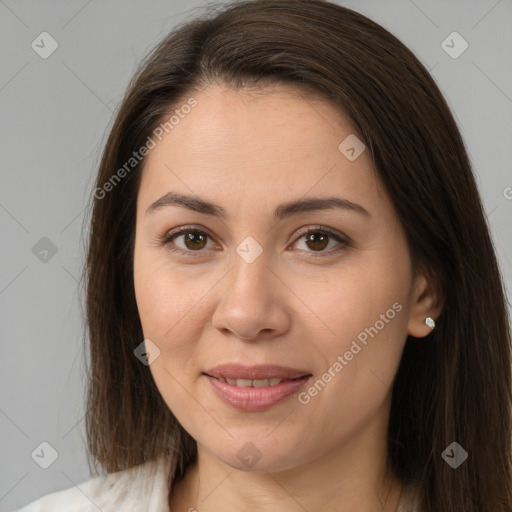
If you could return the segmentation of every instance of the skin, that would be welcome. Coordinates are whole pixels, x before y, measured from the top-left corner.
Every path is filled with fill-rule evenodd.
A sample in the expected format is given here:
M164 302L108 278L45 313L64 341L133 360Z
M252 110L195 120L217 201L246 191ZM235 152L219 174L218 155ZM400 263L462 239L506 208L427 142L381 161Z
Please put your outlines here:
M152 149L145 162L138 196L134 256L135 293L145 338L156 344L161 352L149 369L166 404L198 444L198 462L172 490L169 502L172 511L237 511L249 508L253 511L396 511L402 486L394 476L386 472L386 438L393 382L408 333L421 338L431 331L424 323L426 315L436 319L440 311L432 283L420 273L414 280L405 235L388 196L375 171L368 149L352 162L337 149L341 141L357 131L347 116L322 99L305 96L289 85L269 86L262 91L232 90L216 82L194 95L198 105ZM299 368L319 379L365 328L372 326L397 302L403 307L322 390L305 405L295 395L262 412L243 412L227 406L212 392L202 372L224 362L279 364ZM276 222L272 213L279 204L297 199L330 196L345 198L364 207L371 216L341 209L302 212ZM169 191L193 195L218 204L226 210L229 218L221 219L174 205L146 213L148 206ZM202 230L208 237L188 243L182 234L163 247L160 240L180 225ZM319 242L307 243L306 232L318 233L318 224L351 241L345 246L329 235L327 248ZM250 235L263 249L259 257L249 264L235 250ZM262 456L250 469L237 456L238 451L250 441ZM171 252L170 247L181 248L184 253Z

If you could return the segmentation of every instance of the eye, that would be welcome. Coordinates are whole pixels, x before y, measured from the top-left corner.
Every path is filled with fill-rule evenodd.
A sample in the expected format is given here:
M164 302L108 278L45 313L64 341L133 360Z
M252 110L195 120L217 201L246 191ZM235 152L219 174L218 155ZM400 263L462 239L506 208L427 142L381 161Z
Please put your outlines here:
M305 252L320 253L319 255L313 254L307 257L315 257L337 253L350 245L349 241L331 230L322 226L314 228L302 233L299 239L293 244L295 245L302 240L304 240L303 245ZM337 246L334 242L338 242ZM324 250L328 248L330 250Z
M294 246L303 240L303 248L298 249L311 253L308 257L316 257L335 254L350 246L350 241L330 229L323 226L318 226L303 232L294 243ZM161 239L160 244L172 251L184 254L199 253L206 249L212 249L212 246L208 244L208 239L212 240L209 234L198 228L183 226L167 234Z
M181 227L176 230L166 235L161 241L161 245L168 247L171 251L184 253L191 252L200 252L205 248L209 248L207 242L211 237L205 232L196 228L186 227ZM181 242L176 243L177 239Z

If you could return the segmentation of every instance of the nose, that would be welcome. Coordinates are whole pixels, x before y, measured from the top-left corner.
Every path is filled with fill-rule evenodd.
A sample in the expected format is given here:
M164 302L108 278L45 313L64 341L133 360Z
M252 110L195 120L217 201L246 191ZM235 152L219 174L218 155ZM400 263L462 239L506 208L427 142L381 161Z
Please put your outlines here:
M221 297L212 317L212 326L224 334L244 340L257 340L274 338L285 333L289 330L291 317L287 304L290 299L290 292L278 278L276 270L269 267L267 259L263 253L260 257L250 263L235 255L234 266L223 281L223 286L220 290Z

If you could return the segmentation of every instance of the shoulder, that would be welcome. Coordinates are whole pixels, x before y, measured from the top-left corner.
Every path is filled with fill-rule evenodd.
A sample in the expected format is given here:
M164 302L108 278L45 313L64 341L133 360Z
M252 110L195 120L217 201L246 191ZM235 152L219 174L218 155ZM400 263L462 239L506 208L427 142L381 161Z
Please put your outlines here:
M418 493L417 489L411 484L405 484L402 491L398 508L397 512L416 512L418 509L419 511L417 498Z
M17 512L59 512L63 510L67 512L98 512L98 508L103 512L111 512L123 510L123 512L143 510L160 512L167 507L168 486L165 461L162 457L154 461L150 461L126 470L94 477L71 488L49 494L42 497L18 510Z

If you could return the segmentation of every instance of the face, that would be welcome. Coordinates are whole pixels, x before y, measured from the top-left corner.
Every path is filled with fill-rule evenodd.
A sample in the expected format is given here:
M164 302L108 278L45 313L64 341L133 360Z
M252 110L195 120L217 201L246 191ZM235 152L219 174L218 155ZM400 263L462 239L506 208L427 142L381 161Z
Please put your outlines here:
M160 352L149 368L166 405L204 451L234 468L274 471L290 469L343 449L364 432L384 437L390 401L390 389L410 326L414 298L410 256L403 231L388 197L374 170L368 148L360 154L355 126L331 105L319 99L305 99L294 89L283 85L263 92L233 91L218 83L194 95L197 105L152 149L145 162L137 202L134 272L136 298L144 335Z

